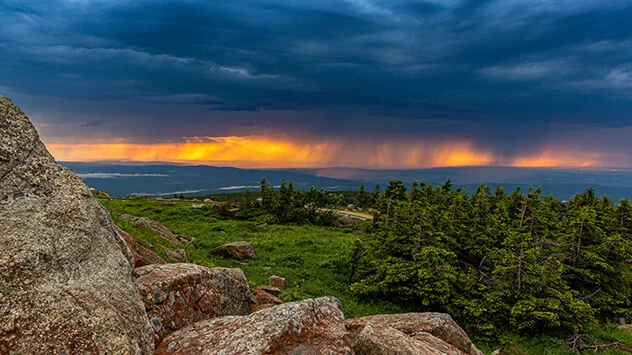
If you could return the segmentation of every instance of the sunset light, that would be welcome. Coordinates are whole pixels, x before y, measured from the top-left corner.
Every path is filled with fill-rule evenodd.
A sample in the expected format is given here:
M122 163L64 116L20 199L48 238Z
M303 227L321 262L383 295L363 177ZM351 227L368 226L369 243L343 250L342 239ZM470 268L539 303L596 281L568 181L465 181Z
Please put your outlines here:
M379 143L331 141L325 142L300 142L287 139L275 139L259 136L246 137L193 137L182 143L148 144L121 143L109 144L65 144L51 143L46 146L58 161L108 161L169 162L243 167L248 168L265 167L269 168L308 167L331 167L336 166L386 168L416 168L427 167L492 165L495 159L491 153L477 150L471 142L386 142Z

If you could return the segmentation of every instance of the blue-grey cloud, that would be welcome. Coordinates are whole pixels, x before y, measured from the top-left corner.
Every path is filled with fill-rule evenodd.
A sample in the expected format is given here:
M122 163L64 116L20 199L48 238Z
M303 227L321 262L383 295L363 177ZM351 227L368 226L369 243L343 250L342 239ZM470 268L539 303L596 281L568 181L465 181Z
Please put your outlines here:
M318 1L296 0L172 1L88 0L29 1L7 0L0 3L0 93L10 94L42 123L66 126L50 134L78 134L83 126L106 136L124 135L141 140L176 140L189 135L247 134L257 129L322 137L350 134L371 139L436 136L456 136L474 139L478 144L510 155L558 139L577 136L578 127L586 131L631 126L632 78L632 6L629 1L513 0L330 0ZM612 150L621 151L630 148L627 142L611 141ZM108 124L85 124L107 120Z

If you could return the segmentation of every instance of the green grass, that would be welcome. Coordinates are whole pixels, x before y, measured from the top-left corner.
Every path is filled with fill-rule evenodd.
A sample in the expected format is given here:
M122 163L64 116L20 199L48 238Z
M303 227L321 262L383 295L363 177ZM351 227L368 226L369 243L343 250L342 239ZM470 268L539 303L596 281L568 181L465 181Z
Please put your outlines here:
M485 354L490 354L494 349L502 348L503 354L520 355L560 355L583 354L592 354L617 355L630 354L632 349L632 334L629 330L617 329L615 325L604 324L595 327L586 333L582 338L585 342L584 344L585 348L578 352L571 351L568 341L559 339L541 336L530 338L511 336L501 340L501 344L476 343Z
M119 226L128 232L135 240L157 252L164 260L171 261L163 254L166 249L174 250L180 248L157 236L147 229L136 229L130 223L117 219L120 214L125 213L157 220L175 233L191 236L196 239L195 243L184 246L190 262L209 267L228 267L241 268L252 286L266 284L269 276L276 275L286 278L286 286L281 297L285 302L329 295L340 298L346 318L387 313L400 313L410 311L380 300L367 301L359 299L351 293L348 287L348 273L342 262L349 245L356 237L353 230L329 228L306 225L284 225L270 224L260 228L261 223L268 222L265 217L253 221L237 220L215 214L210 209L200 210L191 208L192 202L178 202L154 200L101 200ZM509 336L498 345L474 341L486 355L502 346L503 354L530 355L566 355L573 354L562 340L544 337L526 338ZM630 354L624 346L632 347L632 333L609 325L601 325L591 330L587 335L591 344L609 344L617 342L625 345L599 348L597 353L611 355ZM215 256L208 253L213 248L231 241L250 241L257 248L258 260L239 261ZM584 349L583 354L595 354L594 349Z
M339 263L349 243L356 238L351 229L346 230L305 225L279 225L269 224L264 227L258 227L264 221L241 221L220 216L209 210L191 209L192 202L172 202L149 200L100 200L112 215L118 225L129 233L138 241L154 250L166 260L164 249L179 249L146 229L136 229L129 223L116 218L123 213L150 218L158 221L175 233L191 236L196 239L195 243L184 246L190 262L209 267L230 267L242 269L251 285L265 285L269 276L276 275L286 278L286 286L281 297L285 302L329 295L339 298L343 305L343 311L348 318L383 313L401 313L407 310L383 301L362 301L350 292L347 285L348 275L340 270ZM241 261L214 256L209 253L212 248L234 241L249 241L255 246L258 256L256 260Z

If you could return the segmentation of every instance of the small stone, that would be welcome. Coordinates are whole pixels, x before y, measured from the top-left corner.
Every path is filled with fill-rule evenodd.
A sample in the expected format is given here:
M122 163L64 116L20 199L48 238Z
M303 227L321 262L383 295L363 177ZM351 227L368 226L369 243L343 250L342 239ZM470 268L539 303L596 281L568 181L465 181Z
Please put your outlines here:
M248 242L244 241L239 241L222 245L211 250L211 254L216 255L228 257L232 257L240 260L251 259L257 259L257 255L256 250L252 244Z
M282 289L285 285L285 278L280 277L275 275L269 277L268 282L269 285Z

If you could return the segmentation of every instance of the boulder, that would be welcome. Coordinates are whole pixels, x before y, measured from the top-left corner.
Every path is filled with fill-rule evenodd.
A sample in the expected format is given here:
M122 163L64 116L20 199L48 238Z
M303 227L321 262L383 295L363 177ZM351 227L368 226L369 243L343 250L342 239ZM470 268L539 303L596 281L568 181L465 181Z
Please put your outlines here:
M273 275L269 277L268 282L269 285L282 289L285 285L285 278L274 275Z
M146 248L135 241L129 234L118 227L116 227L117 233L124 241L131 252L133 258L130 264L134 267L138 267L153 264L163 264L167 263L154 252Z
M203 321L177 331L163 341L156 351L156 355L173 354L222 354L226 355L271 354L352 354L351 345L345 330L343 314L340 309L340 302L331 296L289 303L269 308L242 317L232 316Z
M187 262L187 255L185 250L183 249L179 249L175 251L167 250L164 251L165 255L173 261L182 262Z
M153 251L143 246L138 243L136 243L135 247L137 252L140 257L140 261L134 265L137 267L155 264L166 264L166 262L157 254Z
M336 227L339 228L349 228L355 226L355 222L352 217L346 216L339 216L339 217L336 223Z
M249 314L251 309L251 296L247 282L242 270L218 268L212 269L193 264L167 264L163 265L149 265L135 269L137 275L136 284L144 302L147 314L154 328L154 337L157 347L164 337L181 328L199 321L221 316Z
M272 294L267 292L259 287L255 287L254 289L255 293L253 296L253 300L254 300L256 304L260 305L269 304L282 304L283 302L281 299L276 296Z
M267 285L263 285L261 286L257 286L253 288L256 290L261 290L276 296L279 296L282 292L282 290L280 288L272 286Z
M139 228L147 228L151 230L159 236L169 240L172 244L177 245L183 245L178 235L173 233L162 224L154 220L145 217L141 217L136 219L134 223L134 227Z
M414 337L422 333L429 333L449 344L454 346L467 354L478 355L479 351L470 340L467 334L452 319L448 314L430 312L426 313L412 313L400 314L378 315L346 320L346 325L353 342L368 323L394 328L410 337Z
M207 206L203 203L199 204L192 204L191 208L194 209L205 209L206 207Z
M410 337L403 333L391 327L369 323L363 329L358 335L353 342L352 347L356 355L468 355L457 348L427 333L422 333L428 335L424 340L420 340Z
M232 257L240 260L253 259L257 259L256 251L254 247L251 243L243 241L239 241L226 244L215 248L211 250L211 254L227 257Z
M67 169L58 165L40 140L35 128L21 110L8 99L0 96L0 325L0 354L22 353L119 354L151 354L153 350L152 330L139 295L135 289L130 262L134 258L130 250L116 232L112 219L79 178Z

